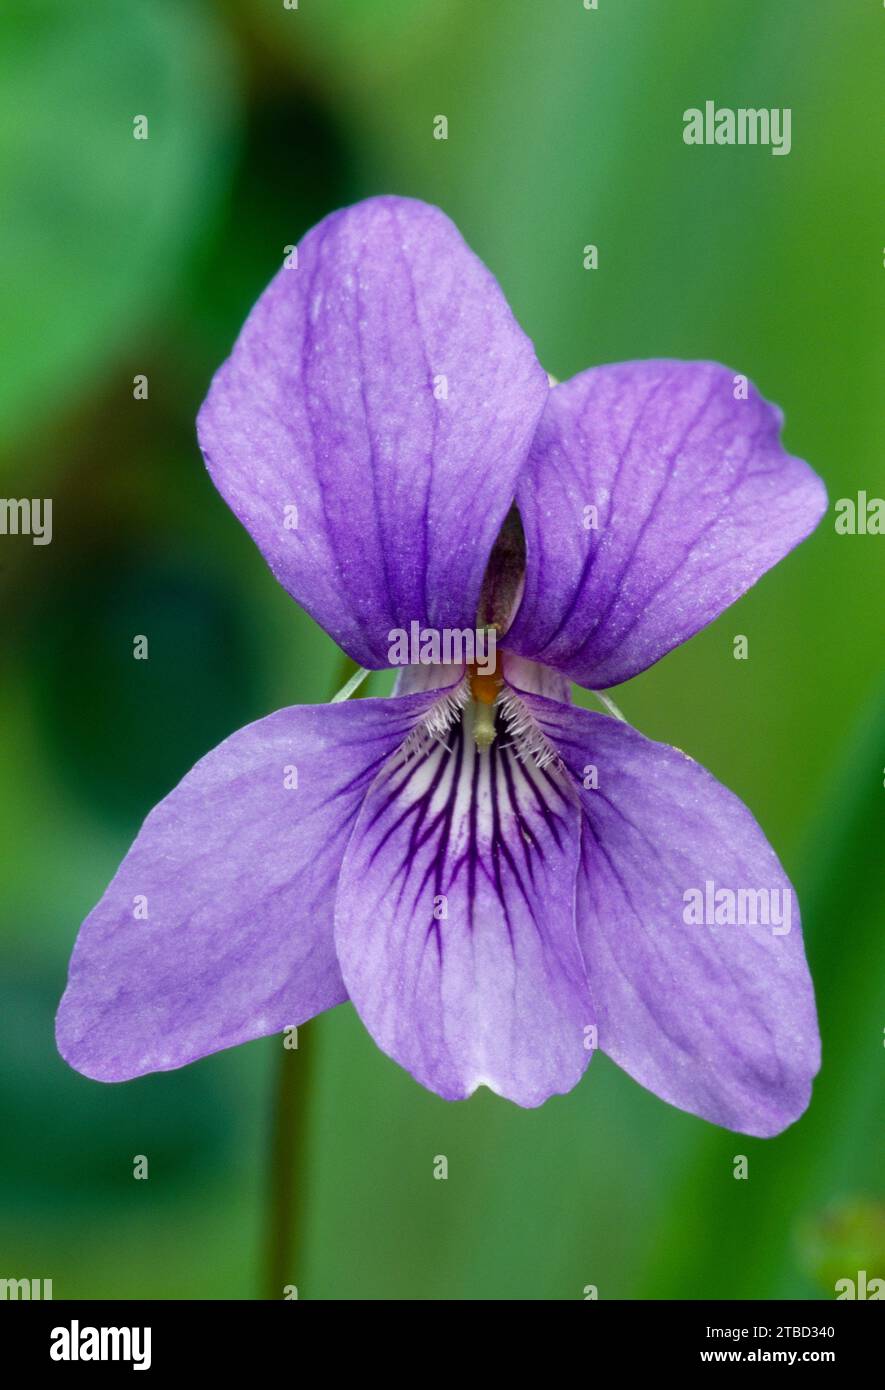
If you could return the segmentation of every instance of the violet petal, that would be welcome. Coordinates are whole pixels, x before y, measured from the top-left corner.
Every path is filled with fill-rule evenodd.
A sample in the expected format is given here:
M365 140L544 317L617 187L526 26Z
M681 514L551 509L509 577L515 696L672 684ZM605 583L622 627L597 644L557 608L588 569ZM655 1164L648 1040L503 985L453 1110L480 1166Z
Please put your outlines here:
M785 452L780 442L781 414L747 383L747 399L734 398L744 388L731 371L714 363L655 360L623 363L591 369L552 390L516 495L528 547L524 597L506 641L510 649L561 670L582 685L597 689L629 679L713 620L815 528L827 504L824 486L807 464Z
M56 1025L59 1050L73 1068L107 1082L178 1067L199 1057L303 1021L346 998L333 945L333 893L345 846L366 788L433 698L419 695L395 701L367 700L346 704L283 709L235 733L196 764L178 786L151 812L109 887L81 927Z
M577 925L598 1018L600 1047L638 1081L670 1103L730 1129L758 1136L776 1135L805 1111L821 1056L813 990L804 953L798 905L782 867L753 816L738 798L681 751L648 740L634 729L606 716L527 695L525 700L575 779L583 810L582 863L577 882ZM784 918L778 932L770 925L686 924L686 890L699 890L706 899L708 881L717 890L767 890L770 916ZM789 902L789 931L783 934L785 903Z
M546 377L494 279L443 213L426 203L380 196L333 214L308 233L298 248L298 268L281 269L251 311L229 358L216 375L199 415L198 435L213 481L258 545L280 582L358 663L375 668L387 666L390 631L416 622L429 627L473 628L485 565L514 495L516 482L548 392Z
M574 926L574 889L579 843L577 799L562 774L522 762L496 742L486 755L477 756L467 715L423 756L394 759L369 791L345 856L336 903L336 944L349 995L375 1042L425 1086L448 1099L462 1099L481 1084L529 1108L575 1086L590 1059L586 1030L594 1022Z

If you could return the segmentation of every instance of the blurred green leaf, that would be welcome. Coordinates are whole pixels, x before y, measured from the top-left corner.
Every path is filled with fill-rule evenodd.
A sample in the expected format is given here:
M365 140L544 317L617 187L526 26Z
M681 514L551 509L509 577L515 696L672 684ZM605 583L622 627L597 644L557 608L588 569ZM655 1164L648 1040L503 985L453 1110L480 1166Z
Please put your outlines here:
M393 72L406 72L421 54L426 54L460 0L334 0L333 4L308 0L301 0L297 9L286 9L282 3L256 5L253 0L235 0L245 23L251 23L285 47L301 65L320 68L330 81L355 95L357 86L363 91L376 82L389 83Z
M224 30L203 0L90 0L89 5L71 5L65 0L5 0L0 12L0 183L5 193L0 229L0 321L4 325L0 385L0 439L8 441L64 407L116 350L119 390L131 392L131 379L140 369L137 333L164 300L226 181L236 104L231 59ZM148 117L148 139L134 139L134 117Z
M885 1205L881 1202L855 1197L831 1205L805 1222L800 1233L801 1257L824 1292L832 1298L837 1281L844 1278L856 1279L862 1269L870 1279L885 1276Z
M0 1046L5 1060L0 1079L0 1188L15 1192L17 1206L44 1212L63 1203L141 1206L143 1185L133 1179L133 1158L138 1153L148 1157L152 1200L172 1202L211 1178L231 1140L231 1097L221 1084L220 1067L189 1068L181 1073L146 1077L122 1086L97 1084L73 1072L55 1050L53 1021L63 981L36 961L27 964L4 957L0 990Z
M260 704L256 645L245 614L233 603L224 577L208 571L193 572L187 555L144 552L130 532L127 546L81 556L79 567L69 566L63 592L53 591L33 613L32 698L41 715L55 766L82 806L93 808L111 819L141 820L155 802L167 794L199 757L251 719L269 712ZM146 637L146 657L135 658L136 642Z

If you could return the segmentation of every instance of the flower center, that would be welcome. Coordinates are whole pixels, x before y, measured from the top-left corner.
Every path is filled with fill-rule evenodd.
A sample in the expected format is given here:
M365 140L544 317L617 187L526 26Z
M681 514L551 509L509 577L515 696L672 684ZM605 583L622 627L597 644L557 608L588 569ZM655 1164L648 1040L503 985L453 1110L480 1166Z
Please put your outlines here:
M496 710L499 694L503 686L503 679L497 672L497 655L494 673L479 672L474 664L468 668L469 689L472 701L473 723L473 736L478 749L482 751L490 747L496 736Z
M505 520L490 556L483 583L476 625L492 628L498 638L506 632L518 602L525 573L525 543L521 519L514 505ZM468 667L468 683L471 700L472 728L474 741L480 752L488 749L496 738L496 712L504 682L498 671L497 647L494 670L480 672L475 665Z

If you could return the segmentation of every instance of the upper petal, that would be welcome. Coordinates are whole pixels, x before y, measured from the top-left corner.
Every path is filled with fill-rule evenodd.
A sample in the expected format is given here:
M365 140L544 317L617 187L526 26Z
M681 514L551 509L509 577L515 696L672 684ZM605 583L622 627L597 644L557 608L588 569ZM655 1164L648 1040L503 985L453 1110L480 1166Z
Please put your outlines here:
M333 893L346 842L367 786L428 704L429 697L419 695L395 701L368 700L338 705L284 709L237 732L202 759L148 817L105 894L83 924L71 960L68 985L57 1016L59 1050L73 1067L98 1080L119 1081L151 1071L170 1069L226 1047L297 1024L346 998L333 946Z
M780 863L748 809L699 765L678 750L652 742L628 726L606 716L528 696L526 700L547 736L555 742L580 791L583 814L582 861L577 887L577 924L599 1023L599 1046L637 1080L671 1103L728 1128L762 1137L779 1133L805 1110L819 1062L819 1040L813 990L804 954L798 905ZM761 924L704 925L685 922L695 891L715 903L718 892L745 893L743 917L756 916Z
M333 214L308 233L298 248L297 268L280 270L249 315L230 357L217 374L198 418L198 437L214 482L259 546L277 578L355 660L369 667L387 666L388 632L414 620L434 628L473 626L486 561L513 496L520 469L548 392L546 377L494 279L439 209L410 199L383 196Z
M422 754L396 756L378 778L366 798L345 856L336 901L336 940L343 977L351 999L376 1042L427 1087L448 1099L463 1099L481 1084L526 1107L575 1086L590 1058L587 1029L594 1022L574 926L574 892L579 840L577 799L561 772L519 759L499 741L480 755L473 741L468 712Z
M507 647L564 671L583 686L600 688L629 679L710 622L813 529L826 507L825 487L806 463L787 454L780 443L781 413L747 384L722 365L663 360L617 364L589 370L552 390L516 495L526 537L527 567L523 600L507 638Z

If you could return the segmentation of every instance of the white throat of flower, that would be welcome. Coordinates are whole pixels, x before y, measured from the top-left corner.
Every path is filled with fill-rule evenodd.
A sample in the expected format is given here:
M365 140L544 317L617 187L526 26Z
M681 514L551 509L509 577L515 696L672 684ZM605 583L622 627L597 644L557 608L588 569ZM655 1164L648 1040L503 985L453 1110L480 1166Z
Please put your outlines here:
M475 678L467 674L455 688L441 696L411 732L402 747L403 761L425 756L438 744L450 751L450 735L454 724L462 725L463 736L471 739L481 756L487 753L503 728L506 738L497 744L500 751L511 750L518 761L534 764L539 769L560 763L559 756L522 699L501 680L493 700L475 695Z

